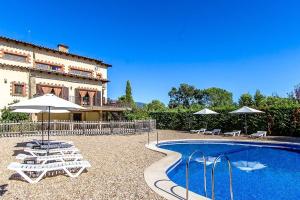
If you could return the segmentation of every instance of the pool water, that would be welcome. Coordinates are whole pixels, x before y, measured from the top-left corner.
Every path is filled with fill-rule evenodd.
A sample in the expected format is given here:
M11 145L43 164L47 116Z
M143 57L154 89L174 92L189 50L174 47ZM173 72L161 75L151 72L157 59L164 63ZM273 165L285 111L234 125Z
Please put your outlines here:
M208 197L211 198L211 171L214 159L223 153L228 156L232 165L233 188L234 200L300 200L300 146L295 145L240 142L204 141L186 141L177 143L171 142L162 143L158 145L161 148L178 152L182 154L182 159L167 171L168 178L177 184L185 188L186 159L196 150L202 151L207 158L207 189ZM228 166L226 160L222 159L216 166L215 175L215 199L220 200L230 199L229 178ZM193 158L190 164L189 181L189 190L204 196L203 181L203 161L201 158L201 153L196 153Z

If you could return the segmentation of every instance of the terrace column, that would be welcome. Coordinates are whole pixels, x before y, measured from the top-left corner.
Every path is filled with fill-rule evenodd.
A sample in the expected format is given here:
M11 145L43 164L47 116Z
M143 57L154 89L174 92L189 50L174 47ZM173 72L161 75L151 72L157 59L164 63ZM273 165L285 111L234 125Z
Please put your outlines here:
M83 99L84 97L87 93L87 91L81 90L79 91L80 97L80 104L83 105Z
M62 88L54 88L54 92L56 96L60 97L60 94L62 90Z
M90 106L93 106L94 105L94 101L93 101L95 93L94 91L89 91L88 93L90 102Z
M51 92L52 88L47 86L42 86L42 90L44 94L47 94Z

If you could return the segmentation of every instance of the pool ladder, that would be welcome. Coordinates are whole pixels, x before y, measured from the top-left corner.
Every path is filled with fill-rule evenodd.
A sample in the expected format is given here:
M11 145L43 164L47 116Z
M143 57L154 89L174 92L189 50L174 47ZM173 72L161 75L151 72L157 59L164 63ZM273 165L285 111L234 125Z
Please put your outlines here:
M207 188L206 183L207 185L206 178L206 160L205 156L203 152L199 150L196 150L190 155L186 162L186 200L190 199L189 198L189 164L195 153L201 153L203 161L204 167L204 175L203 173L204 179L204 189L205 197L207 197ZM217 165L218 160L219 160L223 157L225 158L228 164L229 173L230 185L230 199L233 200L233 196L232 179L232 170L231 163L229 159L226 155L219 155L214 161L211 174L212 176L212 200L215 200L215 179L214 175L215 173L215 169Z
M204 164L204 174L203 172L204 180L204 189L205 197L207 197L207 193L206 180L206 160L205 156L203 152L199 150L197 150L193 152L189 157L186 162L186 200L190 199L189 198L189 165L192 158L193 158L194 154L199 153L203 154L202 155L202 157Z
M214 161L211 173L212 177L212 200L215 200L215 178L214 173L215 175L215 170L217 163L217 161L221 159L223 157L225 158L228 164L229 175L230 183L230 199L233 200L233 196L232 179L232 170L231 163L229 159L226 155L222 154L223 155L218 156Z

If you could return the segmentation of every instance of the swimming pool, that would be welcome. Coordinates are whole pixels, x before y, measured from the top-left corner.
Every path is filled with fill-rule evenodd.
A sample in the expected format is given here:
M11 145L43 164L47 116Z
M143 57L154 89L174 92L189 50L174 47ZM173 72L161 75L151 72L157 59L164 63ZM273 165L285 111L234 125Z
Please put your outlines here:
M233 188L234 200L295 200L300 199L300 145L289 144L249 142L219 141L184 141L180 142L176 142L164 142L159 144L158 147L164 149L174 151L181 154L182 158L167 170L167 175L170 180L182 187L185 188L186 170L186 161L191 154L196 150L202 151L208 160L206 164L207 168L207 189L208 197L211 198L211 171L214 159L222 154L227 155L232 165ZM215 176L215 199L225 200L230 198L228 165L223 159L216 165ZM196 153L190 164L189 190L198 194L204 196L203 182L203 161L200 153Z

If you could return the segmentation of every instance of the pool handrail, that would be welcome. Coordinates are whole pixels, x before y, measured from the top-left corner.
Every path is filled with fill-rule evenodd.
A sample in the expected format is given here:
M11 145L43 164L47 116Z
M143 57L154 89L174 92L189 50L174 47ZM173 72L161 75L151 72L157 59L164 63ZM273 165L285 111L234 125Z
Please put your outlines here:
M227 160L229 170L230 186L230 199L233 200L233 196L232 179L232 168L231 163L229 159L225 154L222 154L218 156L214 161L212 169L212 200L215 200L215 190L214 192L215 186L215 180L214 176L215 172L215 168L217 164L217 161L223 157Z
M189 196L189 164L192 159L194 155L194 154L199 153L203 154L202 155L203 160L204 164L204 187L205 197L207 197L207 193L206 178L206 160L205 155L202 151L198 150L195 150L189 157L186 162L186 200L188 200Z

